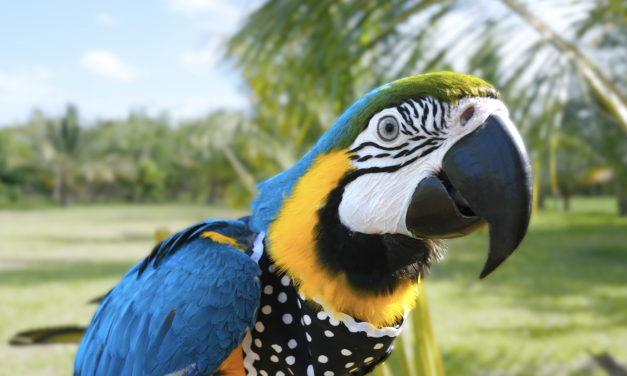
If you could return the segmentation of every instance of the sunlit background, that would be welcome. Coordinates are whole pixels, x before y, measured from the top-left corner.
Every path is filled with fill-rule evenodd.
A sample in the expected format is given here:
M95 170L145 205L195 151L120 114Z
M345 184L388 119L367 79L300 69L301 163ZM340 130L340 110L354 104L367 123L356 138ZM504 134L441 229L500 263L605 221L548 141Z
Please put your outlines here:
M88 324L96 306L85 303L109 291L127 270L150 251L157 229L179 230L207 218L244 216L258 183L292 166L349 105L379 85L410 75L445 70L474 74L498 88L527 146L534 173L534 213L528 236L514 256L486 280L477 280L487 249L486 231L449 242L449 251L424 282L437 349L447 375L627 375L627 200L627 0L382 0L284 0L32 1L7 2L0 7L0 355L0 375L70 375L76 344L56 344L14 347L7 344L17 331L43 327ZM415 355L422 324L413 319L399 349L379 374L422 376ZM443 375L437 370L425 376Z

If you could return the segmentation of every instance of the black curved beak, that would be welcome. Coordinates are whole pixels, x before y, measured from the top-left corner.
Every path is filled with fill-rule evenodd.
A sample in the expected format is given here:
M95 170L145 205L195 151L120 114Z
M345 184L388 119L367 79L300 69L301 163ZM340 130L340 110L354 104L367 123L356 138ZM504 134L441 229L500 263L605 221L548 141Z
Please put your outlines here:
M520 136L510 121L502 117L497 113L493 113L481 126L458 141L445 155L439 175L424 179L415 189L406 217L406 226L416 237L431 238L452 238L466 235L478 229L487 223L490 231L490 242L487 261L481 274L480 279L486 277L511 255L525 236L531 215L532 193L532 182L530 164Z

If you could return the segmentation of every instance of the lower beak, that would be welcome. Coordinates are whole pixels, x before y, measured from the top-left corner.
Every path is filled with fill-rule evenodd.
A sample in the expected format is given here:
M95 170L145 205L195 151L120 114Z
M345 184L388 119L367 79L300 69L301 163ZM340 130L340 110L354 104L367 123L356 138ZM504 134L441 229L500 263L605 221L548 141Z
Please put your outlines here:
M443 159L442 170L438 175L424 179L415 189L406 217L406 226L415 236L423 238L450 238L464 236L478 229L487 223L490 231L490 242L487 261L481 274L480 279L486 277L511 255L525 236L530 219L532 198L532 183L530 166L522 140L511 122L497 113L493 113L479 128L465 136L452 146Z

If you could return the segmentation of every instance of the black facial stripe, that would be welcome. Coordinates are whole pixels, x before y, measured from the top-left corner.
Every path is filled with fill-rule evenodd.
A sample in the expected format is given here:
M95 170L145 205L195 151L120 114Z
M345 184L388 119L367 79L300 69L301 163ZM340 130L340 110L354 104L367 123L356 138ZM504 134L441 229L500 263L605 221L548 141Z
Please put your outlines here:
M396 106L397 111L400 113L403 118L404 121L408 123L410 121L411 115L410 115L408 110L401 105L403 104Z
M425 111L423 111L422 121L421 119L420 121L419 116L417 110L415 106L416 104L422 108L423 109L425 108L425 104L422 102L427 100L423 98L418 98L418 102L414 101L410 101L407 103L410 103L414 108L414 110L416 114L416 118L419 119L420 127L425 134L430 135L434 135L434 134L427 130L425 124L425 116L424 118Z
M414 113L414 117L418 119L421 116L418 113L416 108L415 105L416 102L413 100L409 100L408 102L411 106L413 109Z
M444 123L444 108L440 102L438 101L434 101L434 128L439 131L437 132L443 133L446 125Z
M430 146L435 144L439 142L437 140L429 139L410 150L407 154L406 152L406 156L408 156L412 154L418 150L426 146ZM436 148L440 146L440 144L438 144Z
M415 133L419 133L420 132L413 124L413 120L410 124L411 128L413 129Z
M447 126L444 121L444 114L445 110L443 106L438 102L438 105L441 106L442 106L440 113L440 127L442 131L445 128L447 128Z
M415 118L418 118L416 111L416 108L408 101L404 103L408 104L406 109L409 119L408 123L414 131L415 133L419 133L421 131L414 126L414 122L412 117L410 113L410 109L411 107L414 111Z
M438 145L434 146L425 150L420 156L420 158L425 157L430 154L434 151L438 149L441 145Z
M412 141L418 141L426 138L426 136L424 136L418 135L420 136L416 136L412 138L409 139Z
M351 160L356 160L362 158L359 155L355 154L351 156L348 158Z
M391 155L388 153L381 153L383 154L379 154L375 156L373 157L375 158L381 158L386 157Z
M408 119L408 124L413 130L412 134L413 133L419 133L419 131L414 125L414 123L412 115L410 110L412 107L408 102L404 102L400 107L401 108L407 113ZM407 107L404 107L405 104L407 104ZM414 112L415 114L415 110L414 108Z
M410 134L404 122L399 123L401 124L401 129L402 127L401 131L406 134Z
M437 118L439 106L439 103L435 101L433 101L434 112L433 116L434 120L434 128L438 129L439 130L437 122Z
M419 130L415 128L413 120L409 109L405 107L401 104L402 105L396 106L397 110L402 116L406 123L418 134ZM406 135L410 135L412 134L408 134Z
M438 133L441 133L442 129L441 129L439 124L438 123L438 116L437 118L438 112L439 102L435 101L436 100L431 99L431 101L433 112L432 117L433 115L433 126L434 130Z
M354 153L368 146L371 146L382 150L391 151L398 150L408 146L408 143L404 143L401 145L394 147L387 147L381 146L373 142L364 142L355 148L346 152L350 153Z
M393 157L395 159L401 157L405 155L409 152L409 149L404 149Z
M421 124L421 129L427 134L431 136L435 134L433 133L432 133L426 129L426 127L422 122Z
M395 172L404 167L414 162L421 157L415 157L401 164L392 166L378 167L372 167L364 169L359 169L353 172L353 174L357 174L352 181L361 176L368 173L390 173ZM361 172L358 175L357 172Z
M357 162L363 162L367 160L372 158L374 156L370 155L367 155L357 160Z
M421 128L426 134L432 136L436 134L431 132L426 128L426 125L424 117L425 117L424 115L426 112L427 111L423 112L423 119L420 123Z
M427 123L428 116L430 111L429 108L429 103L428 99L425 101L423 109L424 109L421 122L426 125Z

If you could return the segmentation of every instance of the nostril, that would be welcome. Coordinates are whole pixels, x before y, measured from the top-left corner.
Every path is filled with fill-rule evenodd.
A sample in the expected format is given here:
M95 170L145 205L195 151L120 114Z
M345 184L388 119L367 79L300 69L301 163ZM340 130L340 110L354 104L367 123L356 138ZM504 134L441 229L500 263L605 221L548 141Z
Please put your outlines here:
M438 173L438 178L446 189L449 195L455 204L459 212L463 215L467 217L477 216L476 215L469 205L465 198L461 194L453 185L445 172L443 170Z
M462 114L460 118L460 122L461 126L465 126L469 120L473 117L474 113L474 107L472 106L470 107L468 107Z

